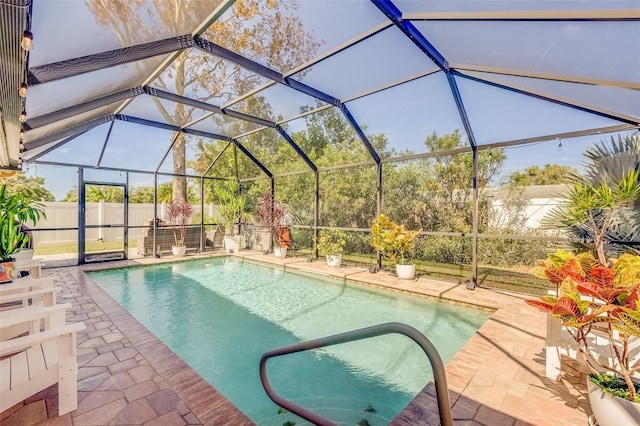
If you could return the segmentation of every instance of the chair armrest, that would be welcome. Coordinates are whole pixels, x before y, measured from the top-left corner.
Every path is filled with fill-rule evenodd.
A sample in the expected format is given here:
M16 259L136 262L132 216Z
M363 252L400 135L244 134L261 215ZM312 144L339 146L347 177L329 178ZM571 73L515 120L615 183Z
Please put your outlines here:
M40 266L44 266L46 264L39 258L32 258L34 259L20 260L16 260L16 267L23 268L27 268Z
M43 289L26 291L17 293L5 294L0 294L0 304L22 300L41 296L53 293L57 293L61 291L61 287L55 287L51 288L47 288Z
M57 338L66 334L75 333L84 330L86 327L83 322L79 322L57 327L38 333L12 339L0 342L0 356L3 356L23 350L41 342L44 341Z
M44 288L49 288L53 287L54 279L50 277L44 278L33 278L29 277L27 278L22 278L16 279L12 282L7 284L2 284L0 287L0 294L11 294L17 291L23 291L39 289Z
M71 303L66 303L48 307L32 306L4 311L0 311L0 326L3 328L25 322L37 320L41 318L47 318L53 315L65 315L65 310L71 308Z

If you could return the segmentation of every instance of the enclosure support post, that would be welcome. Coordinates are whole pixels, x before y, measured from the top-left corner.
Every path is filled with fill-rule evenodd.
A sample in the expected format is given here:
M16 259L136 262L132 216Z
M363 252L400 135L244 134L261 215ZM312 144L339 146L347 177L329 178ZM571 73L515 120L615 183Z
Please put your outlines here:
M125 172L124 198L124 210L123 214L124 218L124 228L123 232L124 244L124 260L128 259L129 247L129 182L129 172Z
M271 207L270 205L271 210L271 214L272 222L275 215L275 179L272 175L270 178L270 182L271 200L270 199ZM274 252L275 248L274 240L276 237L275 235L271 235L270 241L269 244L269 250L270 252Z
M154 173L153 199L154 210L153 215L153 246L152 250L154 254L154 257L159 258L161 254L158 250L157 241L156 236L157 238L157 226L158 222L157 211L158 197L157 199L158 181L158 175L157 170Z
M205 216L204 211L204 174L200 178L200 213L201 211L200 218L200 252L203 253L206 249L206 241L204 229L205 219L204 221Z
M170 146L165 153L162 159L154 171L154 185L153 202L154 206L153 225L153 246L152 250L155 258L160 258L161 254L156 238L157 232L158 219L157 214L157 199L158 173L162 165L173 148L176 142L180 136L180 132L175 132L175 136L174 136Z
M104 202L103 198L98 201L98 224L101 225L101 226L98 230L98 240L100 241L104 241L104 228L101 227L105 224L105 214L104 210L105 210Z
M478 280L477 261L478 224L478 150L476 145L472 145L473 165L472 192L472 266L472 272L471 281L467 285L467 289L474 289L477 285Z
M382 213L383 199L383 186L382 188L383 180L383 170L382 163L378 161L377 166L377 185L376 183L377 189L377 217ZM382 269L382 257L380 251L377 254L377 265L378 269Z
M85 217L86 209L86 202L84 180L84 169L81 167L78 168L78 242L78 264L84 264L85 254L86 228L86 221Z
M314 173L315 182L314 187L314 222L313 233L314 237L313 242L313 256L316 260L318 257L317 241L319 236L318 230L320 210L319 199L319 171L316 169Z
M233 147L233 156L234 170L236 181L240 182L239 181L239 171L238 167L237 144L234 144Z

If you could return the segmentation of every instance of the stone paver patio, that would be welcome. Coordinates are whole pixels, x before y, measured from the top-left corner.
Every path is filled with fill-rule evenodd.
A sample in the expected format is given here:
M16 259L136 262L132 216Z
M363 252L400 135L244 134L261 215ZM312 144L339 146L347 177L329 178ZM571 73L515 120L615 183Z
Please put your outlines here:
M42 275L55 277L55 285L63 287L58 303L70 302L74 307L67 315L67 322L82 321L88 326L77 338L79 375L78 380L78 409L61 417L57 417L57 387L53 386L0 414L0 425L219 425L254 424L83 274L83 270L174 260L169 257L163 259L142 259L72 267L45 269ZM278 259L255 252L244 251L240 254L248 261L276 264L287 268L327 274L365 285L381 287L495 310L491 317L446 366L454 423L460 425L586 425L590 411L586 397L584 368L571 360L563 360L563 381L555 382L544 377L544 348L545 316L525 304L523 296L506 294L485 289L468 290L462 285L422 278L411 281L402 281L384 272L373 274L360 267L329 268L322 262L309 262L301 258ZM434 387L428 386L393 422L397 425L429 425L439 423Z

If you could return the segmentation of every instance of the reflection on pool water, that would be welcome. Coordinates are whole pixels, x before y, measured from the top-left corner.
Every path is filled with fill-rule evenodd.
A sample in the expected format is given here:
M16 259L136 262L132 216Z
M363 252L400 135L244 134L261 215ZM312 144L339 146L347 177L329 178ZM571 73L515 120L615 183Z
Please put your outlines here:
M91 273L91 278L196 371L259 425L282 425L288 421L300 425L306 421L280 409L268 399L260 384L258 366L260 357L266 350L390 321L404 322L418 329L433 342L445 363L456 353L489 316L487 312L394 293L373 291L338 280L295 273L242 261L234 258L212 258L169 264L117 269ZM269 380L279 394L339 424L357 424L365 419L369 425L388 424L432 378L429 361L418 345L404 335L387 335L369 339L273 359L268 362Z

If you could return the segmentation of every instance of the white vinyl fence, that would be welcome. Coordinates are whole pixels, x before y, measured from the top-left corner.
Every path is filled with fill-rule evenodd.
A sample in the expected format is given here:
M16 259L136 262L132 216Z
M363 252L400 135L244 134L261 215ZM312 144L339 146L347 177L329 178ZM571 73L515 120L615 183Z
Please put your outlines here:
M78 205L74 202L44 202L47 217L39 221L35 228L30 223L26 224L34 229L33 236L35 245L45 245L49 243L74 242L78 240L77 230L38 231L38 230L64 228L78 228ZM113 203L99 202L86 204L86 225L124 225L124 209L122 203ZM129 203L128 223L130 227L142 227L154 218L153 204L145 204ZM102 240L107 241L122 240L123 234L123 228L111 228L86 229L86 240ZM204 211L205 221L214 221L218 216L218 211L216 206L210 203L206 205ZM166 203L158 204L157 217L163 219ZM129 230L129 238L135 238L142 232L142 228ZM200 215L200 205L193 205L195 215Z

